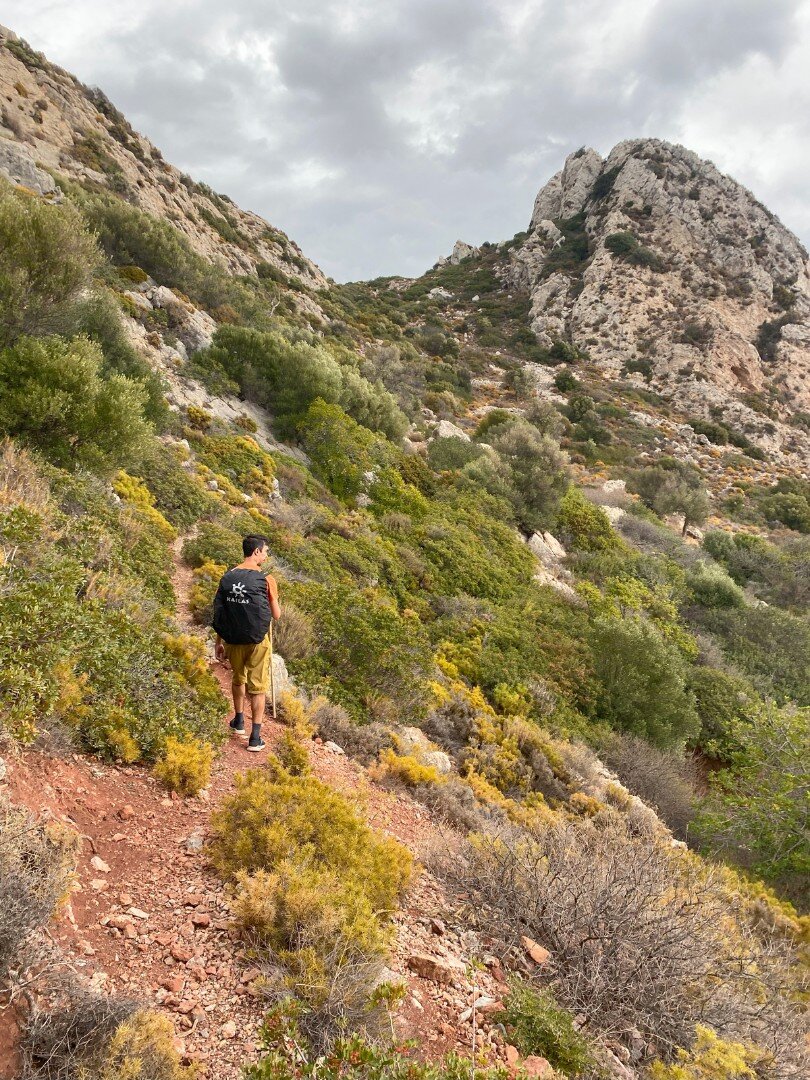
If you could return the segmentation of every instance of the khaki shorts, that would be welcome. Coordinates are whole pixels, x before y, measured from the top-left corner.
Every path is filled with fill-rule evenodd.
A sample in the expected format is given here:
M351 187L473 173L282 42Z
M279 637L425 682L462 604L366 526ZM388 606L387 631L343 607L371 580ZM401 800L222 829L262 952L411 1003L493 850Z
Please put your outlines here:
M232 681L234 685L244 685L250 695L267 693L269 682L270 646L268 635L258 644L225 644L224 649L232 670Z

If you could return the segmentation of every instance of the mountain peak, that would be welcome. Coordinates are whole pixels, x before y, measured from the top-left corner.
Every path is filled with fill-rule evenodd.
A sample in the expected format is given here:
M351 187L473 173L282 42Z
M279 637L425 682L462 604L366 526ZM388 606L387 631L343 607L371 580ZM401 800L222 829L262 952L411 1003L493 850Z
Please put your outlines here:
M544 346L563 338L583 350L611 377L628 373L701 412L744 411L746 422L763 427L763 412L786 421L795 413L810 410L810 271L804 246L746 188L685 147L650 137L619 142L604 159L590 147L575 152L537 194L527 240L513 255L513 277L532 291L532 327Z

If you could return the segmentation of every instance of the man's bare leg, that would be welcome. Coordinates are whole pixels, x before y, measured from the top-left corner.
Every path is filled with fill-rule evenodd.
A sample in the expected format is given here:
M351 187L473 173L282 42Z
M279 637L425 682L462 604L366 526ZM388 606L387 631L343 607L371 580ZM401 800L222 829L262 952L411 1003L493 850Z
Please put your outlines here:
M266 694L250 694L252 728L250 738L248 745L248 750L256 750L265 748L261 736L261 727L264 717L266 701Z
M240 734L244 734L245 730L244 719L245 685L232 682L232 693L234 705L234 717L230 723L230 726L233 731Z

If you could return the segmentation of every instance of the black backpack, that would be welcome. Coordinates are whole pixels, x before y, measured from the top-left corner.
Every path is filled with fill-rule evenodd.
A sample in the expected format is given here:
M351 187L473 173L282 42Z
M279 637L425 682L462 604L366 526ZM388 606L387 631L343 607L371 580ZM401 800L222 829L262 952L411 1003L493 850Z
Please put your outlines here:
M222 577L214 600L212 626L219 636L226 644L257 644L262 641L268 632L272 619L267 587L267 577L257 570L235 568L229 571Z

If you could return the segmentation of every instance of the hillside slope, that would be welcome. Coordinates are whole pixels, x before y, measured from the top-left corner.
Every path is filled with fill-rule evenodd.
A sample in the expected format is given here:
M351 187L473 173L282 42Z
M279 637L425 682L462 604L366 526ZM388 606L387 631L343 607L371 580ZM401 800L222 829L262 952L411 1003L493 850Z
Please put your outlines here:
M807 1074L807 763L810 758L810 492L801 413L777 395L711 387L729 406L709 417L643 361L606 360L564 325L540 340L530 326L539 284L529 278L533 235L456 251L419 279L327 284L287 240L192 181L177 180L105 101L7 34L0 61L7 74L0 221L0 1066L29 1080L193 1080L201 1074L249 1080L502 1080L504 1073L557 1080L799 1079ZM217 582L254 533L266 538L284 612L275 629L279 724L266 719L269 753L252 756L228 730L228 670L214 661L210 611ZM603 294L621 302L625 273L667 275L663 257L620 232L609 262L584 228L599 180L586 173L568 184L584 215L560 218L559 269L573 302L586 273L603 264ZM571 209L553 190L548 212Z
M164 160L160 150L135 130L99 89L89 88L30 48L11 31L0 26L0 93L3 102L0 121L0 173L35 191L56 194L53 172L117 195L155 217L171 222L203 257L221 262L234 274L255 274L258 264L268 264L312 287L321 288L327 283L322 273L285 234L256 215L240 209L228 198L195 181Z

